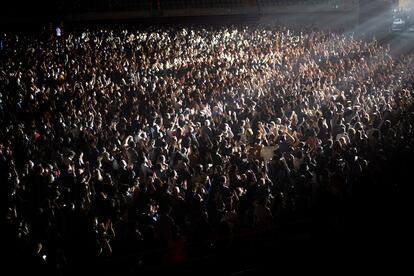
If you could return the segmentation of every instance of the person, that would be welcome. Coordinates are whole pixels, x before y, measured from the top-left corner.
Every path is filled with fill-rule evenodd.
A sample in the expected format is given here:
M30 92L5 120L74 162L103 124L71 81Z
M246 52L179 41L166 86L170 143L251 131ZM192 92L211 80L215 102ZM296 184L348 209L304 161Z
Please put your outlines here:
M62 35L62 31L60 27L61 26L57 26L55 30L55 34L58 40L59 39L60 39Z
M290 30L274 27L223 26L213 29L198 27L165 27L100 29L61 34L61 51L55 51L55 41L23 35L9 35L4 38L5 47L0 58L0 152L1 214L9 233L8 246L15 252L33 252L33 244L42 244L41 253L35 255L36 264L47 251L47 265L69 269L80 268L84 259L90 262L111 260L131 253L127 237L122 237L123 228L138 252L171 251L175 248L183 254L177 259L169 257L171 262L183 262L189 258L183 247L198 241L203 249L223 238L227 240L262 229L276 231L273 227L316 218L320 230L341 229L354 198L367 200L375 196L382 205L408 187L402 176L410 175L414 147L413 122L414 55L408 54L400 58L390 56L387 48L377 43L367 43L344 34L306 29ZM144 265L166 259L142 257Z

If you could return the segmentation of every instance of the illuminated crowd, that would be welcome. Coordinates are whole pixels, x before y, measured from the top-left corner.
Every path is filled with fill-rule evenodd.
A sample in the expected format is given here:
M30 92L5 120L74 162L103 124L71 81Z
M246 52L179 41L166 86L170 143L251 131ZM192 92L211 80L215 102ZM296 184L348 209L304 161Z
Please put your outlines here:
M327 229L334 229L359 197L370 197L376 189L387 193L398 189L413 157L413 115L414 55L392 58L388 49L375 41L362 41L346 35L307 29L300 30L276 29L262 27L182 28L153 28L139 30L85 30L50 39L19 35L6 35L0 55L0 157L1 215L14 255L29 260L30 267L49 270L53 274L85 260L102 260L159 249L167 255L160 263L184 262L189 258L184 249L171 255L170 247L226 238L245 232L275 231L286 223L298 220L322 221Z

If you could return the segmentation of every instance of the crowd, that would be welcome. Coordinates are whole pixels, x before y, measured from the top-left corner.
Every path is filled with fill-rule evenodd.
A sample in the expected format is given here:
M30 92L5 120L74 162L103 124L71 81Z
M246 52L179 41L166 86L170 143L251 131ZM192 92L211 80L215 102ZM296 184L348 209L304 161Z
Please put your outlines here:
M404 173L409 172L413 154L413 89L414 55L392 58L387 49L375 41L364 41L342 34L312 30L293 30L258 27L186 28L152 28L141 30L85 30L47 39L29 36L7 34L2 41L0 72L0 152L1 214L11 255L26 262L25 268L46 270L54 274L87 260L103 260L155 249L166 252L160 263L175 264L189 259L184 247L187 243L228 239L240 233L277 229L286 222L304 219L321 222L325 229L334 229L355 202L400 189Z

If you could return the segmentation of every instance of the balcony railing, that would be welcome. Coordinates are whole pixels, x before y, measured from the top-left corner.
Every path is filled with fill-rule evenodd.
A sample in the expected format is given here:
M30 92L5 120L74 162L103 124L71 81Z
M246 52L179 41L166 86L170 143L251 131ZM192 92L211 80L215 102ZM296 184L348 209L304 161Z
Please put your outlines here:
M62 7L64 11L74 12L119 11L127 11L150 10L158 9L165 10L190 9L212 9L229 8L256 7L283 6L299 6L322 5L332 8L338 8L342 7L345 1L343 0L108 0L104 1L100 0L93 0L87 1L77 0L71 1L67 0L63 0Z

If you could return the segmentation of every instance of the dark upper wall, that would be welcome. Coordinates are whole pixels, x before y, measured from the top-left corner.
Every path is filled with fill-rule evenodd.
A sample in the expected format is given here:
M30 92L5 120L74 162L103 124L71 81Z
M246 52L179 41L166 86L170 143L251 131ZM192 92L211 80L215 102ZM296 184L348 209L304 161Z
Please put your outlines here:
M59 6L63 0L49 0L33 1L11 0L0 1L0 28L4 28L13 30L16 29L22 29L26 28L28 29L37 28L49 22L59 21L62 16L62 10Z
M359 10L360 16L359 14L360 20L361 24L362 23L369 20L374 17L380 16L391 12L392 8L398 5L398 0L359 0L360 5Z
M261 23L272 23L277 22L289 25L302 24L307 25L312 24L321 25L321 27L347 27L352 28L358 21L357 0L59 0L33 1L27 4L19 0L10 1L7 5L2 2L0 25L9 27L38 28L38 25L44 26L50 22L58 23L63 20L68 23L72 22L118 20L124 20L148 18L202 16L206 17L235 15L262 18Z

